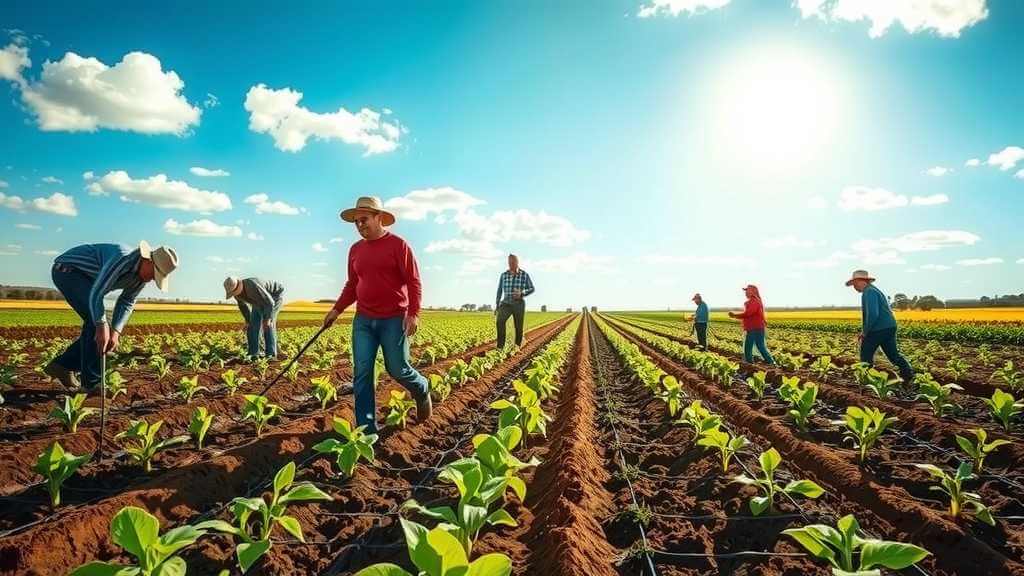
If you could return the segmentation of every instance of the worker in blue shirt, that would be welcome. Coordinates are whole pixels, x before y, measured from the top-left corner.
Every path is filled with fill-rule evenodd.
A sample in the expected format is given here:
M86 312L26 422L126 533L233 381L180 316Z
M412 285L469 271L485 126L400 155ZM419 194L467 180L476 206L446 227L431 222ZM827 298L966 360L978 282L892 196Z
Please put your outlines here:
M167 247L152 248L143 240L136 249L116 244L87 244L74 247L57 257L52 268L52 280L69 304L82 319L83 323L80 335L65 351L46 366L44 372L68 388L77 388L79 384L74 373L81 373L83 387L89 392L101 381L99 354L106 354L116 349L121 334L133 310L136 298L146 284L153 280L161 291L167 292L168 276L178 267L178 259L174 250ZM116 290L121 290L108 325L103 300L105 295Z
M709 317L709 310L707 304L704 302L700 293L696 293L693 297L692 301L698 305L693 318L694 328L699 345L703 350L707 350L707 336Z
M846 284L861 293L862 307L862 332L859 336L860 346L860 361L872 365L876 351L880 347L891 362L897 367L904 382L909 383L913 381L914 372L909 363L899 350L896 336L897 324L886 296L873 284L875 280L866 270L855 270Z

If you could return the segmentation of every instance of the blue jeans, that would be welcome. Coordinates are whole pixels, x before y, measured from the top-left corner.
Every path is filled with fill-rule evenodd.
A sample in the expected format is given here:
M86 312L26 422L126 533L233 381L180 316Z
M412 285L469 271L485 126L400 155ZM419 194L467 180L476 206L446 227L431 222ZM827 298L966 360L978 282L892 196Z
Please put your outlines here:
M899 370L901 378L908 383L913 381L914 373L912 368L907 360L900 352L897 344L896 327L873 331L866 334L861 344L860 353L860 360L872 366L875 353L880 346L885 355Z
M755 344L762 359L768 363L774 365L775 361L767 348L765 334L765 330L747 330L744 342L744 358L746 362L753 363L753 348Z
M283 303L283 298L278 298L275 302L274 306L270 314L268 327L263 328L263 323L266 319L261 311L254 309L250 312L250 316L247 334L248 354L250 358L258 357L260 350L260 337L262 332L265 342L265 355L272 359L276 358L278 353L277 340L277 317Z
M83 320L80 336L61 354L54 359L55 363L73 372L80 372L82 385L87 389L92 389L100 383L100 363L95 340L95 325L91 316L89 297L93 284L92 280L80 272L62 265L55 264L52 270L52 279L55 286L64 296L68 303Z
M386 371L396 381L410 392L414 399L423 398L428 392L428 380L410 365L409 343L404 331L403 324L404 316L376 319L357 314L353 320L352 333L352 350L354 365L354 387L356 426L366 425L366 433L376 433L374 369L378 349L382 350Z

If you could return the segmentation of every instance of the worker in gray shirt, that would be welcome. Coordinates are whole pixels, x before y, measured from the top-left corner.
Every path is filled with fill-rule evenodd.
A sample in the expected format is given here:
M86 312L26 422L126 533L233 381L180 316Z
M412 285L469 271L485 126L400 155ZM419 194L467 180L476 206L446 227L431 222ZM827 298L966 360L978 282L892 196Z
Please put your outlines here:
M248 355L252 360L260 355L260 335L262 330L265 342L265 355L272 360L277 357L277 316L283 304L284 287L276 281L264 281L254 277L242 279L229 277L224 280L225 298L234 298L245 320L248 349Z

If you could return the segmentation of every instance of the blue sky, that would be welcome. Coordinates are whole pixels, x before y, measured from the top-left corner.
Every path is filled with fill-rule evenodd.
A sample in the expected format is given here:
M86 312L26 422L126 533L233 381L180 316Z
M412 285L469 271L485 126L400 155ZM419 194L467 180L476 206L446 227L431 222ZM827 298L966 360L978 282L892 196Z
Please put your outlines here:
M1024 211L1024 77L1020 73L1024 3L976 0L877 3L875 8L848 0L621 0L610 2L537 2L398 2L197 4L171 12L130 3L6 4L0 8L0 85L6 96L0 106L0 283L47 285L53 254L85 242L164 243L178 250L183 265L172 278L170 296L216 301L224 275L256 275L283 281L291 298L335 298L344 280L346 252L357 233L336 216L360 195L377 194L400 214L394 231L411 241L424 272L425 306L491 302L507 252L517 252L538 288L529 305L647 308L683 307L697 290L715 307L741 303L741 285L759 283L768 305L856 305L856 295L841 284L853 268L867 267L885 291L960 297L1024 292L1024 249L1018 224Z

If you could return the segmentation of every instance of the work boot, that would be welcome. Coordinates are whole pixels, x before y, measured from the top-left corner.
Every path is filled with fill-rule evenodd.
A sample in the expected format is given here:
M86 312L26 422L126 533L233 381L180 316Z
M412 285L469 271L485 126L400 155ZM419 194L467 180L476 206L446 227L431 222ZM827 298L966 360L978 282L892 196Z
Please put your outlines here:
M44 373L51 378L56 379L64 388L71 389L78 389L80 384L75 374L55 361L51 361L44 369Z
M430 418L432 414L432 399L428 390L422 397L416 400L417 416L417 423L421 423L424 422Z

